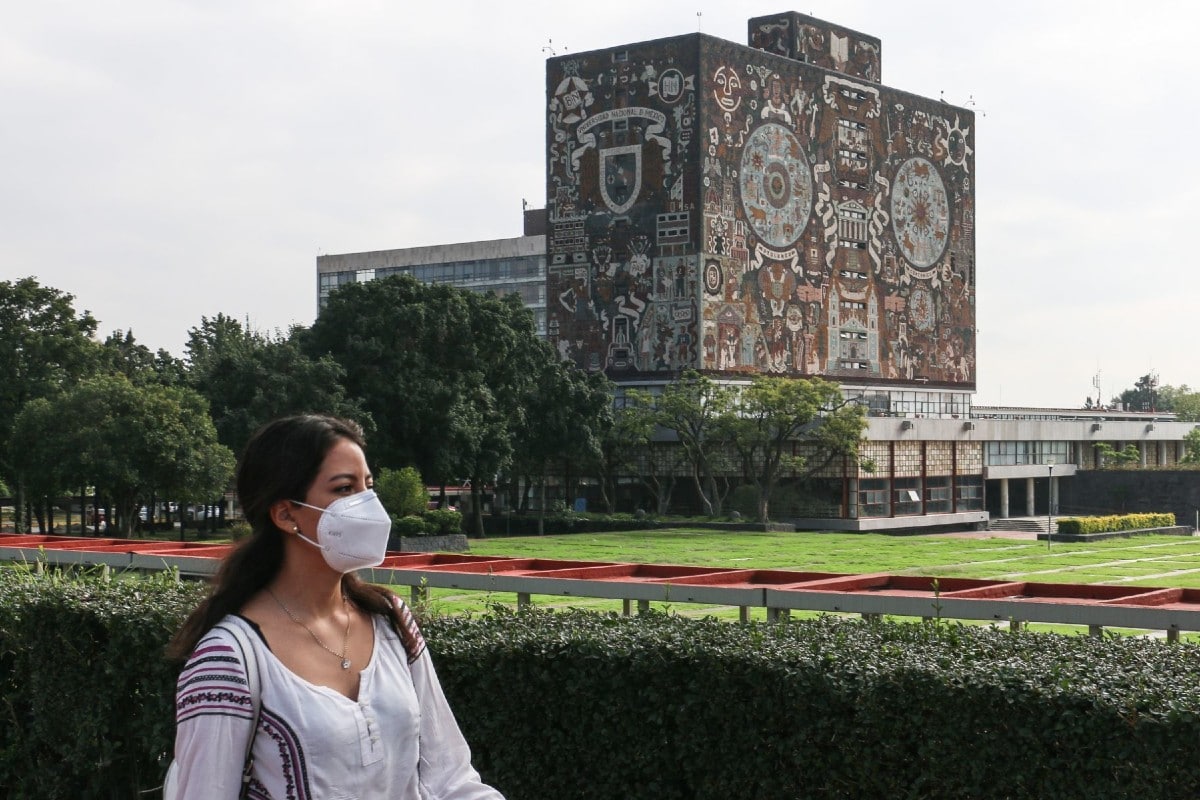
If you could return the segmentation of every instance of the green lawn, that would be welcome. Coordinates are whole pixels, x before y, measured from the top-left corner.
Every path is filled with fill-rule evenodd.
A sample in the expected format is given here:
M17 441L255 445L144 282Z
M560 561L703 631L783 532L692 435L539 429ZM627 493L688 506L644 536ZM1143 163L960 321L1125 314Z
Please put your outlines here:
M971 539L946 536L892 536L871 534L718 532L691 528L602 534L580 534L471 540L471 554L575 560L698 565L722 568L792 569L838 573L883 573L949 577L1077 583L1103 583L1200 588L1200 537L1148 536L1088 543L1052 543L1049 549L1044 541L1007 539ZM514 595L432 590L429 608L435 613L477 612L493 603L516 604ZM602 610L620 609L619 601L545 596L533 598L534 604L545 607L584 607ZM736 618L738 609L678 604L669 609L675 613ZM754 608L752 616L762 617L766 611Z

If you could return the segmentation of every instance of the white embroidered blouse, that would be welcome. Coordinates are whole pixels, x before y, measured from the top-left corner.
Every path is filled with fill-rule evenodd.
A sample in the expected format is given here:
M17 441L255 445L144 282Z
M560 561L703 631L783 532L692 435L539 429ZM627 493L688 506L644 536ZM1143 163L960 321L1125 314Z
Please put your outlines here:
M253 769L247 797L263 800L504 800L496 790L482 783L470 762L470 752L444 696L429 655L407 608L397 599L402 618L414 637L408 651L388 620L374 614L375 646L369 663L362 669L357 701L299 678L274 656L255 625L238 616L225 617L221 625L241 625L253 644L261 690L261 709L253 747ZM217 627L202 638L181 673L177 687L175 756L181 800L238 798L253 710L240 648L232 634Z

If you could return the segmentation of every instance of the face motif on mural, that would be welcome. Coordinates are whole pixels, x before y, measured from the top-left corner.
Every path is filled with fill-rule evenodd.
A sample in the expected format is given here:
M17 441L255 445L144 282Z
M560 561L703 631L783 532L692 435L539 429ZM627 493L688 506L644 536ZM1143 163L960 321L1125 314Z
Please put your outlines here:
M740 92L742 85L741 80L736 71L726 66L721 66L714 75L714 98L718 105L726 112L734 112L740 105L742 100Z

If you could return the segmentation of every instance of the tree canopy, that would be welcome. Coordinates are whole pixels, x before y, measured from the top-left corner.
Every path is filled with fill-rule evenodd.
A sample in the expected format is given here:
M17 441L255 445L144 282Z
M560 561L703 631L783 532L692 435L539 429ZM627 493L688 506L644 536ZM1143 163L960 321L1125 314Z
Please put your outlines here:
M12 422L25 404L35 399L53 396L91 372L96 364L98 347L92 337L98 322L87 312L75 312L72 295L41 285L33 276L16 281L0 281L0 475L15 485L19 515L23 506L23 494L14 463L14 451L10 442Z
M214 318L203 317L199 326L190 329L187 347L189 369L187 383L207 399L219 441L238 453L257 428L274 418L299 413L323 413L354 419L370 433L374 421L360 403L348 397L343 385L344 371L333 358L326 356L311 358L300 347L300 328L287 335L266 335L249 329L227 315L219 314Z
M223 492L232 477L234 458L229 449L219 444L204 399L189 389L156 385L136 386L123 375L108 375L87 379L53 397L29 402L14 422L13 444L16 470L45 494L89 484L114 505L120 534L129 535L138 504L153 495L187 501L209 500Z

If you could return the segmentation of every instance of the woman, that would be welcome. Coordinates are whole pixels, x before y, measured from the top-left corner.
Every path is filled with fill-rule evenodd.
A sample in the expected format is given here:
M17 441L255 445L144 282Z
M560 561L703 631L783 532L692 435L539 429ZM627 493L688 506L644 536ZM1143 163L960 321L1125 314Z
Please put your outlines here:
M482 783L470 763L470 752L446 702L422 638L408 608L386 589L362 582L352 571L382 562L391 521L373 493L361 429L351 421L306 414L270 422L251 438L238 466L238 499L254 532L223 563L212 592L187 619L169 647L168 655L186 662L178 683L175 755L178 798L235 798L242 792L243 767L250 766L245 796L260 798L346 798L503 800L498 792ZM256 668L248 673L240 642L248 639ZM230 626L241 626L249 636L235 637Z

